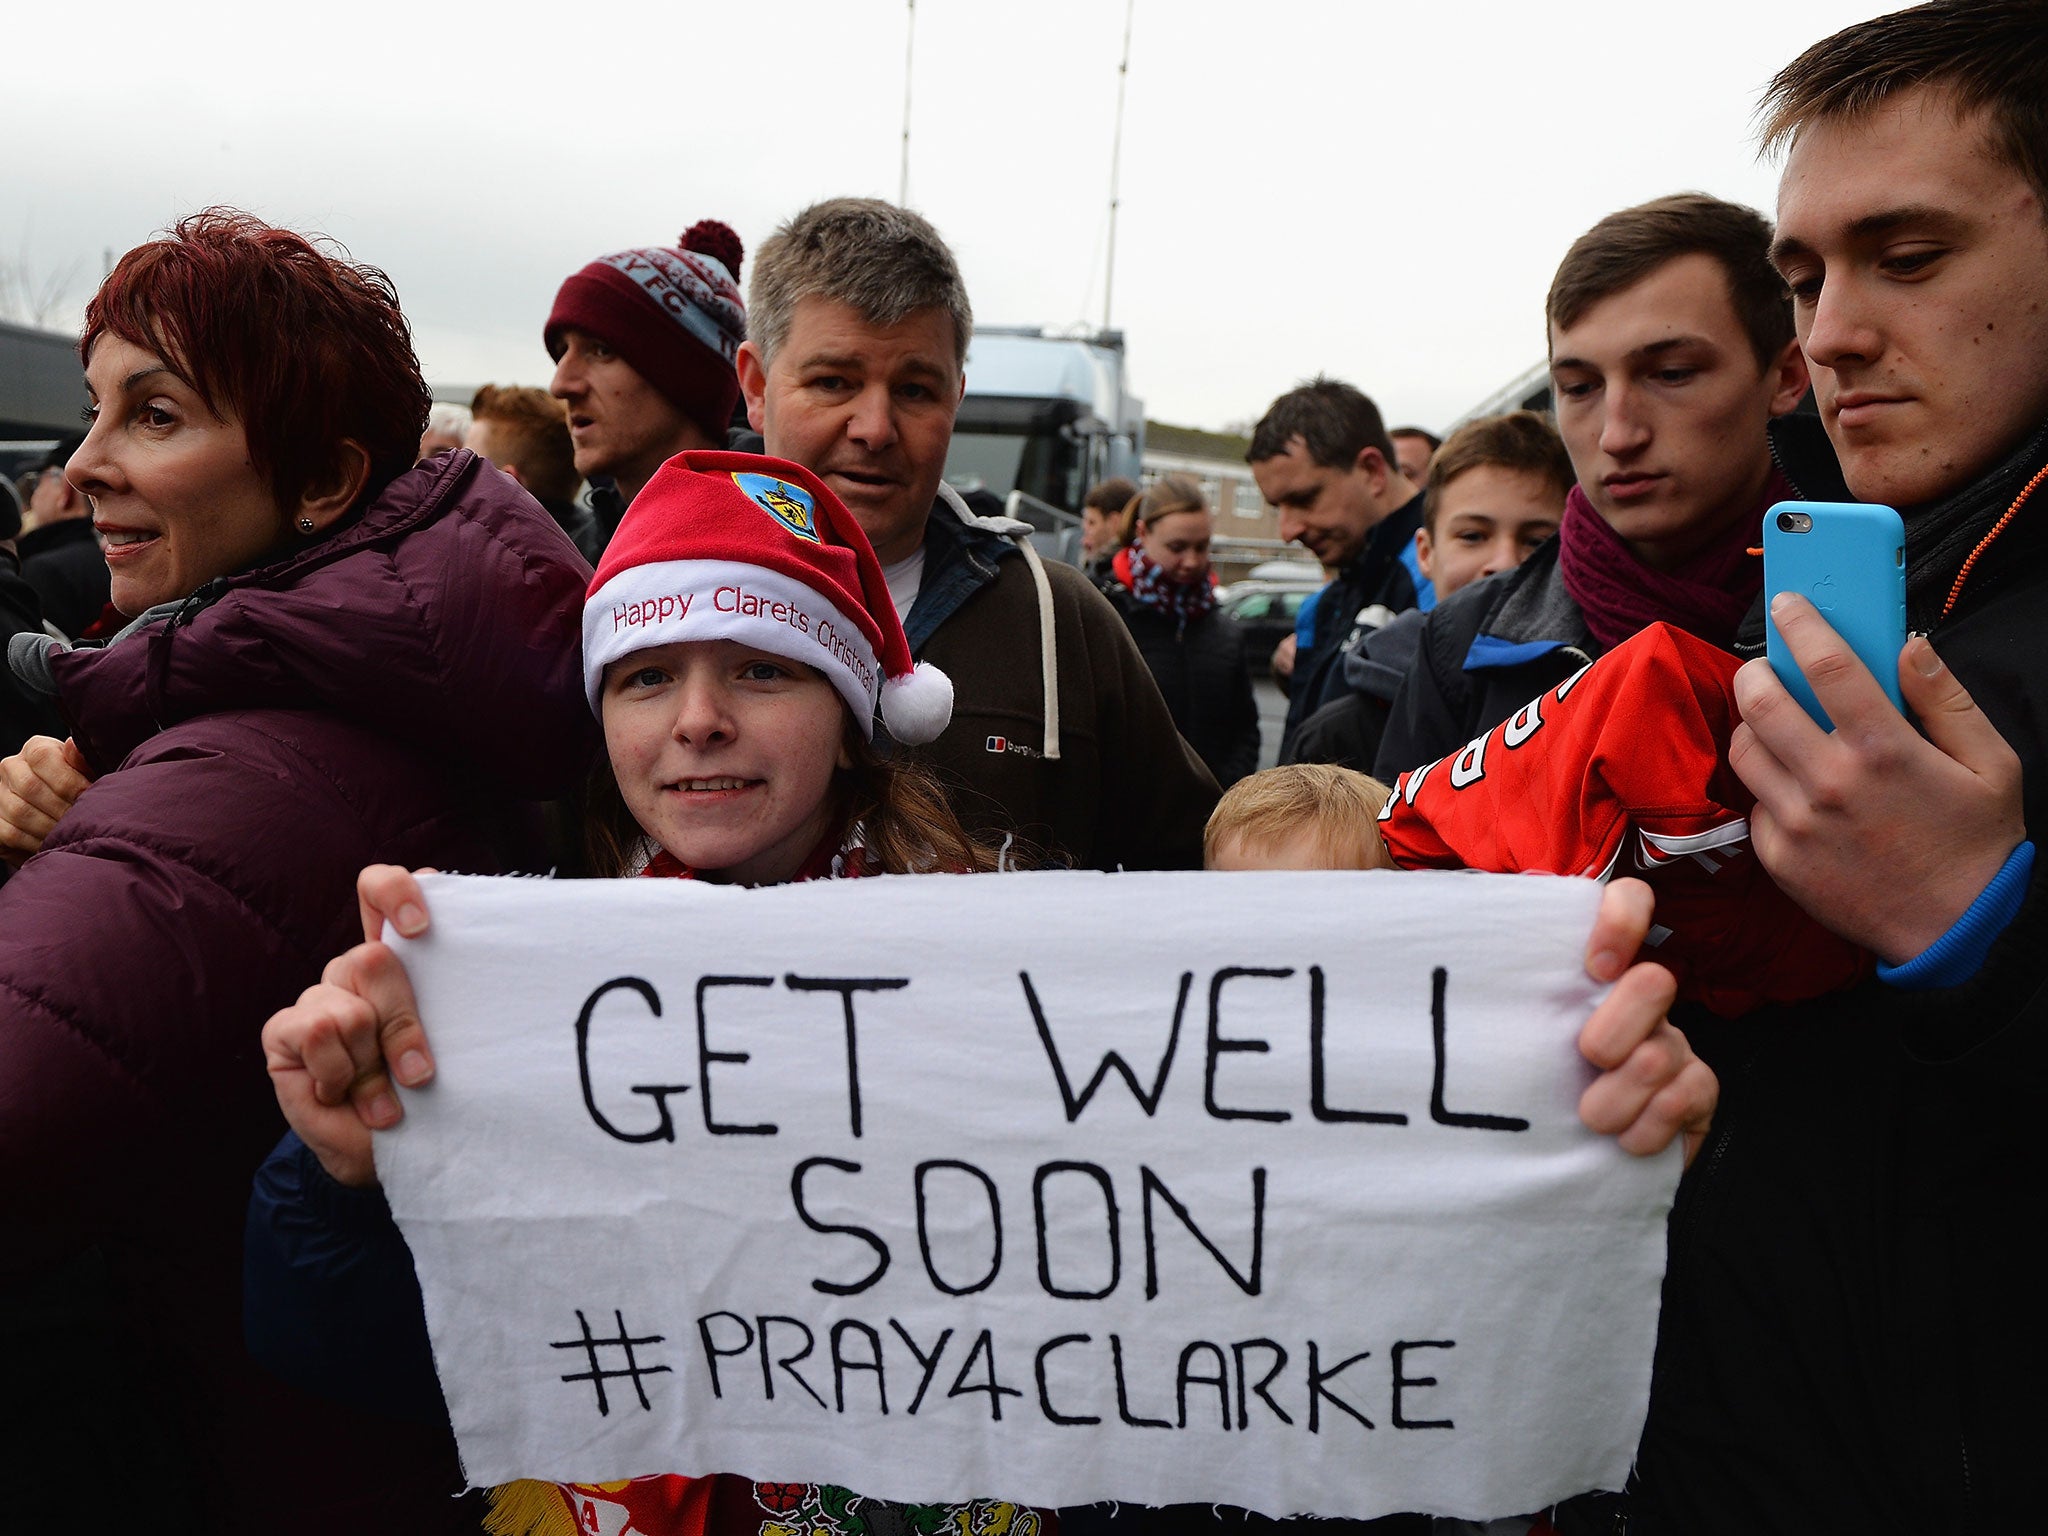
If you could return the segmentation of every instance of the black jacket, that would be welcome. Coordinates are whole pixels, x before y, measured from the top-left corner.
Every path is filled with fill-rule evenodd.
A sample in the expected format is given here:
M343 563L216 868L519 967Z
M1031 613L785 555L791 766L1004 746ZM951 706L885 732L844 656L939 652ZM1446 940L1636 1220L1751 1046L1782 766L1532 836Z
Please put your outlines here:
M1376 626L1398 613L1433 602L1433 591L1421 575L1413 544L1421 523L1423 496L1419 493L1372 528L1359 554L1315 598L1312 644L1297 654L1289 691L1289 708L1283 738L1283 755L1300 723L1343 691L1341 656L1361 624Z
M1290 741L1283 763L1328 763L1371 774L1396 696L1419 649L1428 613L1412 608L1376 629L1361 633L1346 649L1340 661L1344 690L1303 722Z
M2024 907L1972 982L1946 991L1901 992L1877 983L1694 1036L1724 1079L1716 1129L1682 1185L1674 1216L1649 1418L1639 1456L1630 1532L1931 1532L2029 1528L2040 1512L2041 1367L2048 1345L2034 1242L2047 1163L2039 1123L2048 1074L2048 991L2043 990L2048 881L2038 867ZM2022 759L2028 828L2039 838L2048 818L2048 504L2029 504L1978 560L1952 616L1939 620L1940 604L1966 554L2048 457L2048 425L2010 459L1946 506L1908 515L1909 614ZM1968 514L1947 540L1924 536L1941 512ZM1761 638L1761 612L1744 627L1749 644Z
M1259 717L1246 660L1244 634L1234 619L1215 609L1180 631L1174 619L1143 604L1112 574L1100 587L1124 621L1163 696L1176 728L1201 758L1223 790L1257 769L1260 743Z
M1375 763L1374 775L1389 782L1398 774L1454 751L1508 717L1530 699L1565 680L1601 653L1558 570L1559 540L1553 537L1520 566L1464 588L1437 606L1429 615L1418 656L1394 703ZM1773 459L1804 498L1822 500L1850 499L1816 416L1779 417L1770 428Z
M602 555L608 535L601 529L594 511L576 502L537 497L543 507L570 539L584 559L594 567Z
M28 693L17 686L5 665L0 663L0 758L17 753L30 735L65 735L63 718L51 700ZM37 591L21 576L14 553L0 543L0 648L16 633L45 633ZM7 871L0 865L0 884L5 882Z
M22 535L17 542L22 578L38 593L44 618L74 640L102 615L110 595L110 572L89 518L66 518L38 527Z

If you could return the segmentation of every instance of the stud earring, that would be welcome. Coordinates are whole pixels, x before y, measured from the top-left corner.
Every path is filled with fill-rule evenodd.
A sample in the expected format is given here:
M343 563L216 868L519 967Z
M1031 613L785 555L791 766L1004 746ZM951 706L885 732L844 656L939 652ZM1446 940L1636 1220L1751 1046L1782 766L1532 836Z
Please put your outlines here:
M314 520L309 517L302 517L297 520L298 530L304 535L310 536L317 530Z

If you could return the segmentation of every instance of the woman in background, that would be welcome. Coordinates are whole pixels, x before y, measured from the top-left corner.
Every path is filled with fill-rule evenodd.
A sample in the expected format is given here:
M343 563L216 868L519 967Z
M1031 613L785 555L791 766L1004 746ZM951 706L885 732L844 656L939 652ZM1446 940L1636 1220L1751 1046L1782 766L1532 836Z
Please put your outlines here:
M1134 509L1135 538L1114 555L1097 583L1122 615L1158 684L1177 727L1225 789L1257 768L1260 742L1259 720L1240 627L1216 608L1215 580L1209 559L1214 520L1195 481L1183 475L1167 475L1137 498Z

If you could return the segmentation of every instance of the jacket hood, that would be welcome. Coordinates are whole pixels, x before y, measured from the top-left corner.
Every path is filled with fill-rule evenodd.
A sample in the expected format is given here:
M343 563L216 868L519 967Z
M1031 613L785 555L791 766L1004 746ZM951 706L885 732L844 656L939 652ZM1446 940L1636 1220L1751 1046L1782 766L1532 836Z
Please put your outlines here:
M1344 681L1352 690L1391 703L1420 651L1427 613L1419 608L1404 611L1382 626L1365 634L1358 645L1344 654L1342 664Z
M518 486L464 449L429 460L398 477L341 531L271 563L206 584L163 620L141 624L107 647L53 654L51 672L79 748L98 772L112 771L145 740L181 720L228 710L285 709L324 711L426 751L519 796L548 799L565 791L586 767L596 746L595 726L583 698L580 661L581 609L590 569L546 512Z

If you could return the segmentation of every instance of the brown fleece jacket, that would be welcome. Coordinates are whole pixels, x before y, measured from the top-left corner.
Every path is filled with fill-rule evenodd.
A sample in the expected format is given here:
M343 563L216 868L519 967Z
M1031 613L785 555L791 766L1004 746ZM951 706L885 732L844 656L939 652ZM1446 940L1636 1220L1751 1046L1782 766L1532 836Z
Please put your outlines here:
M995 577L942 623L917 654L949 674L957 697L948 730L919 754L945 781L956 810L970 831L997 844L1011 831L1025 844L1021 857L1102 870L1199 868L1204 825L1220 794L1214 778L1177 731L1163 699L1119 615L1077 569L1047 561L1057 652L1058 760L1047 759L1039 602L1031 570L1020 552L997 560Z

